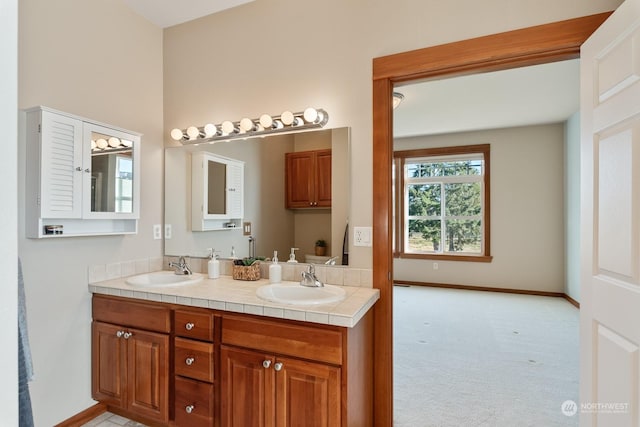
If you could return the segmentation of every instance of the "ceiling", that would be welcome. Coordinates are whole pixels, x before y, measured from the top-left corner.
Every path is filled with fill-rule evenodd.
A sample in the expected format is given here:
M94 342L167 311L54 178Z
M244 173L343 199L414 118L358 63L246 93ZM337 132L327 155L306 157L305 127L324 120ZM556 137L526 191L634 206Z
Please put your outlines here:
M406 97L394 113L394 137L450 133L547 123L555 123L564 121L579 109L579 59L501 71L405 85L395 88ZM134 11L160 27L165 28L244 4L256 0L122 0Z
M579 110L579 59L495 72L425 82L396 87L395 91L400 92L405 96L404 100L394 111L394 137L401 137L431 134L439 134L547 123L555 123L564 121Z
M247 3L255 0L189 0L185 1L169 0L123 0L125 4L139 14L158 26L164 28L179 24Z

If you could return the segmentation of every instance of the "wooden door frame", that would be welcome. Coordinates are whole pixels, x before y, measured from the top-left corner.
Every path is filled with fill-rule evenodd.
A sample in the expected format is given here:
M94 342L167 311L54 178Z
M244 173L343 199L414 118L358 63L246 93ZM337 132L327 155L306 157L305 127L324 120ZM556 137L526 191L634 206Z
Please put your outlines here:
M393 426L393 327L392 296L393 274L392 239L392 161L393 157L392 94L395 85L423 80L448 78L455 76L507 69L577 58L580 56L580 46L611 13L607 12L599 14L552 23L381 57L373 59L373 261L373 287L380 289L380 299L374 307L375 327L374 356L374 418L376 426Z

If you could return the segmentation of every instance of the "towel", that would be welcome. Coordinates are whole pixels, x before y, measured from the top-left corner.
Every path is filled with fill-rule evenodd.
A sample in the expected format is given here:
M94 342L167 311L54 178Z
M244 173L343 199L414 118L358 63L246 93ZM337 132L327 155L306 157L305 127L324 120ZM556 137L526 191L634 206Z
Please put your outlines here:
M19 384L19 427L33 427L34 425L31 402L29 391L28 383L33 377L33 367L28 336L26 309L26 302L21 262L18 258L18 362Z

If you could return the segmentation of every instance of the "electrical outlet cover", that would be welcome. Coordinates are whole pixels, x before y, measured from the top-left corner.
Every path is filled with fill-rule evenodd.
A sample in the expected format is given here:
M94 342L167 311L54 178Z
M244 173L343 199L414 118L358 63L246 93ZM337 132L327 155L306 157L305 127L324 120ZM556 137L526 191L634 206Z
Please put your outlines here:
M372 246L372 227L354 227L354 246L359 246L368 247Z
M160 224L154 224L153 227L153 237L156 241L157 240L162 238L162 229Z

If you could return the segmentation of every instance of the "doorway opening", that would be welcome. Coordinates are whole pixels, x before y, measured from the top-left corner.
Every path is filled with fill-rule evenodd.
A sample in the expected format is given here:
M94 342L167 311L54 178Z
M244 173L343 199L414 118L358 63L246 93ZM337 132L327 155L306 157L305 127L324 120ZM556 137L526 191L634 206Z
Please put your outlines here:
M393 425L393 308L392 281L393 275L392 239L393 222L391 185L392 181L393 135L392 122L392 93L395 85L405 82L492 71L578 58L581 45L611 13L604 13L586 17L528 28L374 59L373 70L373 168L376 172L373 177L373 242L373 283L380 291L380 299L374 308L376 337L374 350L377 356L374 367L374 417L377 425Z

